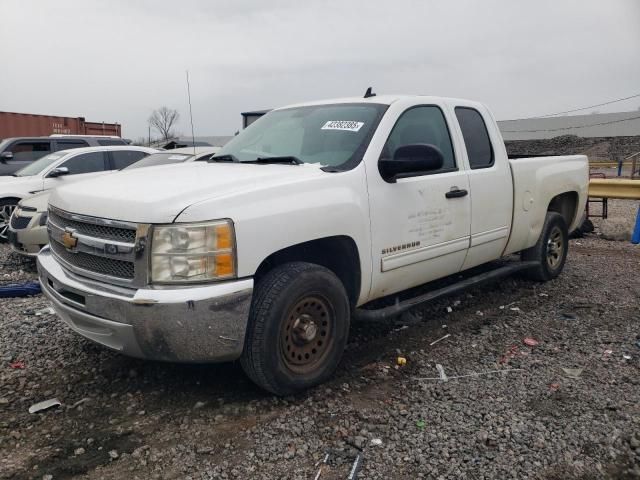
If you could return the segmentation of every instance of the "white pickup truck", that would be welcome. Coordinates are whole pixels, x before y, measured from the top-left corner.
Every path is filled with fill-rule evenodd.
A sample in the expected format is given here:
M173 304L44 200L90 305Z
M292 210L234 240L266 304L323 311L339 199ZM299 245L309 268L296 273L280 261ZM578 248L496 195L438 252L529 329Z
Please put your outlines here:
M51 194L48 219L50 243L38 256L40 282L59 316L78 334L130 356L177 362L219 362L239 359L248 376L261 387L282 396L325 381L336 368L345 349L351 318L378 319L395 315L417 303L520 270L541 282L555 278L563 268L568 248L568 231L576 227L587 198L588 164L584 156L509 159L495 120L485 106L472 101L424 96L369 96L308 103L273 110L239 134L208 162L163 166L150 171L134 170L66 186ZM521 254L513 262L502 262L460 282L396 302L371 302L506 257Z

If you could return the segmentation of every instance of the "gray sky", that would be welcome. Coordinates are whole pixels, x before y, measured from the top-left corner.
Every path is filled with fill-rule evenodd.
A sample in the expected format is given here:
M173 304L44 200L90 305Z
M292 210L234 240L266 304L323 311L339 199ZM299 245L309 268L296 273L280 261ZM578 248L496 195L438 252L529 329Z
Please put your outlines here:
M0 110L85 117L91 121L121 122L126 138L146 136L148 115L161 104L178 109L182 117L176 130L190 134L184 70L190 70L193 110L196 135L230 135L240 127L240 111L279 106L294 102L363 94L368 85L379 93L426 94L465 97L487 103L499 119L538 115L585 106L640 93L640 0L393 0L336 1L254 0L216 1L208 0L0 0L0 58L3 64L0 80ZM597 109L602 112L632 110L640 107L639 98Z

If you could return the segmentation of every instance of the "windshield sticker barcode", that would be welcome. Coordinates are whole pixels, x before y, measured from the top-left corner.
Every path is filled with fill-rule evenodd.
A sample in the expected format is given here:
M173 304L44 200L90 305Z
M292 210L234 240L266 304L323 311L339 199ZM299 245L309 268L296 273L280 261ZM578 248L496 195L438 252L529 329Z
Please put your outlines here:
M323 130L342 130L349 131L358 132L364 124L364 122L352 121L328 121L320 128Z

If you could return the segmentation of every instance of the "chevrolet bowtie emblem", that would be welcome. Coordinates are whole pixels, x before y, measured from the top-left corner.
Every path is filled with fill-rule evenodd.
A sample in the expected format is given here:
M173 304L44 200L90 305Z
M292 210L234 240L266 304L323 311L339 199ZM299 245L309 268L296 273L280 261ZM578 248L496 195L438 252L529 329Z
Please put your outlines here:
M62 236L62 242L65 247L66 248L70 250L76 247L77 243L78 243L78 239L73 235L75 231L71 229L69 230L65 230L65 231Z

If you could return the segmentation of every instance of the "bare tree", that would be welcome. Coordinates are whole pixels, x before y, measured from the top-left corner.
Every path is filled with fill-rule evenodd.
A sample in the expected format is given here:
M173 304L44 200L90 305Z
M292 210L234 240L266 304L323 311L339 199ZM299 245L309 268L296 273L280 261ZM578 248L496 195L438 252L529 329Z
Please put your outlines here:
M152 115L149 117L148 122L151 127L158 131L164 140L167 140L173 136L172 128L179 118L179 114L177 110L163 106L158 109L153 111Z

